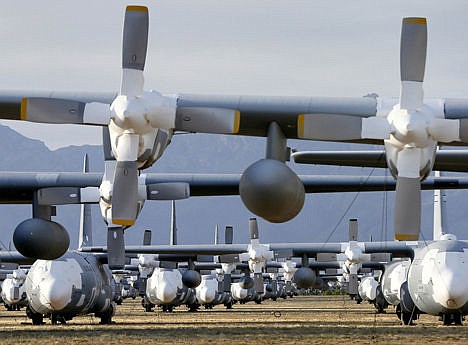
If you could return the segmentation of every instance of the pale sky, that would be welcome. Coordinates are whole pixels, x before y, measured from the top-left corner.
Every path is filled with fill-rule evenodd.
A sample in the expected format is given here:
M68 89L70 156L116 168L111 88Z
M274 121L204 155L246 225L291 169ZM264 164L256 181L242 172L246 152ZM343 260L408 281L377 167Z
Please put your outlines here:
M131 4L146 4L150 11L150 35L145 77L146 88L170 93L185 92L194 93L327 96L361 96L371 92L384 96L397 96L399 92L399 43L402 18L406 16L426 16L428 20L428 55L424 88L427 96L465 97L468 86L468 47L466 35L468 28L466 1L352 1L217 1L136 1ZM118 89L120 81L121 37L124 9L128 2L112 0L100 1L47 1L1 0L0 40L2 44L2 62L0 66L0 89L113 91ZM14 127L22 133L45 141L51 149L67 144L100 143L99 130L80 132L76 129L66 132L38 125L22 124Z

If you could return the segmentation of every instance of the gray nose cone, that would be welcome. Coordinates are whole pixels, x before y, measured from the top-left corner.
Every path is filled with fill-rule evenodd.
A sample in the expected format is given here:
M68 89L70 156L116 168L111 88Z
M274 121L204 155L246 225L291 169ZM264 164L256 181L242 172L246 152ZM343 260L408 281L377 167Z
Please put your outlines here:
M298 288L302 288L306 289L307 288L313 287L316 281L316 277L315 272L311 269L307 267L301 267L295 272L294 276L294 280Z
M239 186L239 191L242 201L249 210L255 214L273 223L279 223L288 221L295 217L303 207L305 196L305 190L302 182L296 174L290 168L280 161L269 159L263 159L256 162L246 169L241 178Z
M254 280L250 277L249 276L245 276L240 282L240 287L243 289L249 289L253 288L254 284Z
M67 232L63 226L55 222L37 218L32 218L24 221L17 226L13 235L13 241L16 248L21 254L27 257L36 259L53 260L62 256L68 249L70 240Z
M201 282L201 276L197 271L191 270L186 270L182 276L182 280L183 284L189 288L195 288L199 286Z

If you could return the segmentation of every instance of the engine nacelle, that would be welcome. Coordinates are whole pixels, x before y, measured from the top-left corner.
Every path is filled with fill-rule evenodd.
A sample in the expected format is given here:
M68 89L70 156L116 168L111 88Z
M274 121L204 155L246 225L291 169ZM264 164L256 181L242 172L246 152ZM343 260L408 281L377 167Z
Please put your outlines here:
M21 254L27 257L35 259L52 260L59 258L68 250L70 241L69 236L65 228L61 225L55 222L46 220L39 218L32 218L24 221L17 226L13 235L13 241L16 248Z
M303 184L295 172L294 172L282 162L271 159L262 159L253 164L245 170L240 180L239 191L242 201L249 210L255 214L273 223L279 223L288 221L295 217L301 210L304 204L305 192Z

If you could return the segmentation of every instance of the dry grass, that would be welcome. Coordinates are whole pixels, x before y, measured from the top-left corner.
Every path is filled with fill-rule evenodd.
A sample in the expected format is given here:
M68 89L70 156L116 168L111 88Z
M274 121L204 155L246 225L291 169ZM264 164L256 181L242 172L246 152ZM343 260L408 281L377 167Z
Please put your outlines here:
M235 305L233 310L228 311L220 305L211 310L202 310L196 313L188 313L184 306L172 313L153 312L145 314L139 300L128 300L118 308L113 325L98 325L99 319L89 316L77 317L64 326L53 326L49 323L42 326L32 326L23 312L14 312L0 311L0 344L12 344L33 343L37 345L68 344L229 344L237 343L244 344L336 344L340 342L347 344L468 344L468 327L443 327L436 317L423 315L416 326L401 326L391 307L386 314L375 314L373 307L367 304L357 305L343 296L321 297L302 297L274 302L268 301L261 305L250 304L244 305Z

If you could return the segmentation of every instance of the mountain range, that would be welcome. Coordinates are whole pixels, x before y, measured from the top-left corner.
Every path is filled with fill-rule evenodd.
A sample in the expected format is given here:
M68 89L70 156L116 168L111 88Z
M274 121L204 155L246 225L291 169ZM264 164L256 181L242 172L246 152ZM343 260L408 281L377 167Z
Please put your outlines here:
M347 240L348 218L359 218L359 240L390 240L393 236L393 192L312 194L307 196L303 210L294 220L281 224L271 224L259 218L260 242L318 242ZM255 161L265 156L265 139L237 136L198 134L181 134L175 136L161 159L144 172L175 173L240 173ZM71 146L51 151L40 141L27 138L6 126L0 126L1 146L0 171L54 172L63 171L81 171L84 153L88 154L90 161L90 171L97 172L103 171L103 155L101 146ZM217 197L196 197L176 202L178 238L180 244L199 243L212 243L214 236L214 228L218 224L221 230L227 225L234 225L234 241L240 244L248 241L248 219L253 216L245 207L238 196ZM147 202L136 224L125 232L127 244L141 244L144 229L153 229L153 244L165 244L169 242L170 201ZM23 220L31 216L31 207L27 205L0 205L1 228L0 233L0 247L12 247L11 241L14 228ZM289 165L299 174L322 175L344 175L375 176L387 174L386 170L380 169L300 165L290 161ZM467 191L448 191L448 217L449 231L463 239L465 219L464 201ZM70 234L72 248L78 241L79 205L57 206L57 221L66 227ZM379 148L362 145L289 140L290 147L300 150L368 149ZM432 193L426 190L423 194L423 210L422 235L424 239L432 239ZM93 227L95 244L105 244L106 228L100 214L98 205L93 205ZM55 135L51 126L50 135Z

